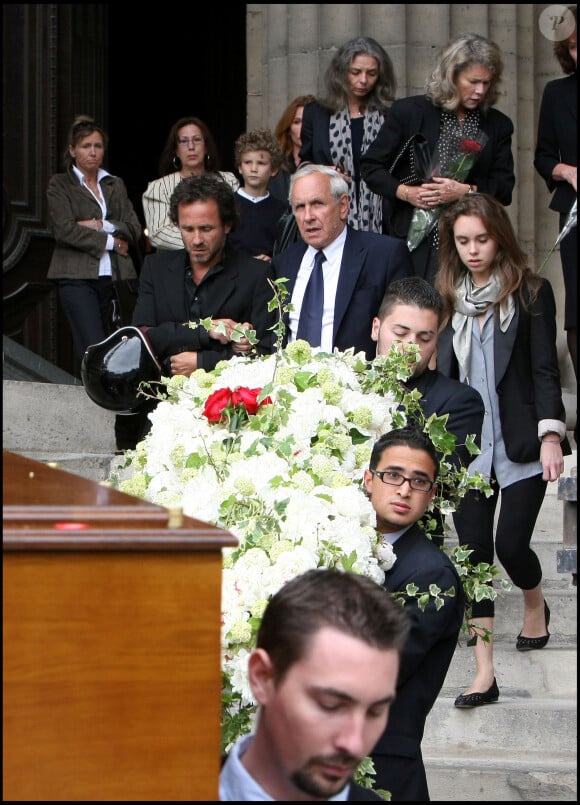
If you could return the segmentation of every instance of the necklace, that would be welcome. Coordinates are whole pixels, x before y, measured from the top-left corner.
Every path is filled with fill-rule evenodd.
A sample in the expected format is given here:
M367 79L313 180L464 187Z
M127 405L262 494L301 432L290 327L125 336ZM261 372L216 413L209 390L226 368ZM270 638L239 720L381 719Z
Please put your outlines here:
M360 111L359 107L355 108L357 109L353 109L349 108L349 115L351 118L355 118L364 117L364 111Z

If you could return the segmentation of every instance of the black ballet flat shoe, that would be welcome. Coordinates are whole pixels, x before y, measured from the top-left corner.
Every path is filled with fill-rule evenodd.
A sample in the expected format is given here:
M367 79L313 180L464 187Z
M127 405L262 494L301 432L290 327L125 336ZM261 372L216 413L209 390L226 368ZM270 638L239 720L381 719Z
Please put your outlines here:
M516 641L516 649L519 651L529 651L544 648L550 639L550 635L548 628L550 621L550 611L546 602L544 600L544 608L547 634L545 636L537 637L526 637L519 634Z
M463 694L457 697L454 703L455 707L466 709L497 702L499 697L499 691L495 677L491 686L486 692L476 692L468 694Z

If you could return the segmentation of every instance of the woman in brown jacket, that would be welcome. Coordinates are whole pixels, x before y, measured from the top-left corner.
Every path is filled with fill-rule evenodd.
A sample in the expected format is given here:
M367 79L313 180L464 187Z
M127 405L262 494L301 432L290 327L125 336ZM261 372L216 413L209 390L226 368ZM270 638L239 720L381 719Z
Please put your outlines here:
M88 345L104 340L111 328L108 321L113 294L113 279L136 279L137 275L129 250L138 246L142 230L123 181L102 168L107 139L105 132L87 116L77 117L72 126L63 160L65 172L54 175L49 181L47 190L48 208L56 243L47 277L57 282L62 306L70 326L76 355L81 360Z

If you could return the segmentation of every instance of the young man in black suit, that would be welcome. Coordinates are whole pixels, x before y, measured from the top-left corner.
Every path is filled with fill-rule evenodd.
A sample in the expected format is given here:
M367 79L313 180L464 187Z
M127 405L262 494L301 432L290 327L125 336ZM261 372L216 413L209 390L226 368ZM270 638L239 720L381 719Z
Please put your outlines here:
M392 801L430 801L421 747L426 719L442 687L454 653L464 616L465 601L462 584L453 564L444 551L428 538L418 523L436 492L439 458L434 446L424 432L415 426L407 426L383 435L374 446L364 478L365 486L377 516L377 528L392 546L397 559L385 576L384 586L392 593L403 593L409 583L416 584L423 593L435 584L444 592L453 589L453 594L445 595L443 606L438 609L432 597L423 611L419 609L417 598L405 595L406 603L404 609L411 620L411 628L403 649L397 683L397 691L386 728L371 753L376 772L375 787L391 791Z
M371 338L377 345L377 355L386 355L394 344L415 344L419 347L420 358L406 384L410 390L418 389L421 393L420 403L426 418L435 413L438 417L448 413L447 430L456 437L456 450L452 458L457 464L468 465L472 459L465 445L467 435L474 434L479 444L484 414L484 406L480 395L476 390L429 367L436 352L439 329L443 314L443 304L439 292L428 282L422 278L414 276L398 280L390 284L384 296L378 313L372 321Z
M289 341L302 338L301 327L306 309L311 312L312 302L304 303L304 299L310 299L308 288L317 253L322 252L323 297L320 306L317 335L307 339L311 345L331 352L336 348L342 351L352 348L364 352L369 360L375 356L375 346L371 338L370 327L373 317L377 315L384 294L391 282L399 278L413 275L411 257L404 242L386 235L356 230L347 224L349 205L349 185L342 175L331 167L309 163L302 166L292 175L290 185L290 201L302 239L274 257L272 265L276 278L287 278L293 308L286 320Z

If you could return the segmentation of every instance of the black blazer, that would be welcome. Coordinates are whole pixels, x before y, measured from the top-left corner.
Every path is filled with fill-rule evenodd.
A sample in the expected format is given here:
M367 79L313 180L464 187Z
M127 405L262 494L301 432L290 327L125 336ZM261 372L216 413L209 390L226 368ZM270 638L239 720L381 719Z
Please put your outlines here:
M401 656L396 698L391 708L387 727L373 750L372 757L377 769L376 788L385 788L391 791L393 800L425 801L429 799L421 750L421 745L426 719L441 690L454 653L464 616L465 600L462 584L453 564L445 552L431 541L416 523L393 546L396 557L394 565L385 575L384 587L391 592L402 592L410 582L416 584L421 591L428 590L431 584L437 584L443 592L454 586L455 597L445 597L445 604L438 611L432 598L423 612L419 610L416 598L408 598L404 608L411 621L411 628Z
M548 82L544 89L540 110L537 140L534 162L535 168L545 181L548 189L553 195L549 207L555 211L568 213L576 197L573 187L567 181L556 181L551 177L554 166L561 162L571 165L577 166L577 77L575 73L569 76Z
M494 359L495 387L498 395L501 427L507 455L510 460L522 463L540 460L540 441L538 437L538 424L540 420L549 419L567 422L562 399L556 339L556 309L553 291L550 282L544 278L536 300L525 309L516 294L514 316L506 332L501 331L496 320L494 335ZM451 321L440 335L438 341L437 367L445 375L458 378L459 370L452 343L453 329ZM562 446L565 455L570 454L571 450L568 440L564 439Z
M145 257L140 277L138 297L132 320L133 325L145 329L154 350L161 361L174 354L185 351L198 351L198 367L208 370L214 369L219 360L228 359L234 354L230 344L225 345L211 338L203 326L193 329L182 325L192 319L185 291L185 272L190 263L188 253L184 250L161 252ZM252 323L259 341L257 351L265 355L273 351L273 338L269 329L275 322L275 314L268 312L268 304L275 295L267 279L273 277L269 263L227 248L221 264L212 267L197 289L198 319L209 317L230 318L235 321Z
M330 111L314 100L304 107L302 120L301 137L300 160L326 165L333 165L330 147L329 127L330 123Z
M369 361L376 356L376 343L371 339L372 320L377 314L386 289L391 282L400 277L412 276L414 272L410 256L405 244L398 240L381 234L356 230L347 225L347 233L342 259L335 303L333 341L333 347L343 351L353 347L355 352L364 351ZM287 288L291 296L307 245L300 240L274 257L272 267L276 278L288 278Z
M425 137L433 154L439 138L441 115L441 109L437 107L423 94L394 101L377 137L361 158L361 176L372 191L386 197L392 208L391 218L387 225L389 234L406 239L414 207L396 198L395 192L400 182L390 174L388 169L403 146L412 135L418 133ZM511 140L513 132L512 120L499 111L493 108L481 113L479 126L489 138L464 183L477 185L478 190L493 196L505 206L511 203L515 179Z
M409 389L418 389L422 396L419 402L426 418L434 414L438 416L448 415L446 428L456 439L456 450L451 459L462 466L468 466L473 458L465 446L467 435L475 435L476 444L480 446L481 430L485 411L483 401L478 391L466 384L446 376L437 370L426 369L419 377L408 379L405 384Z

